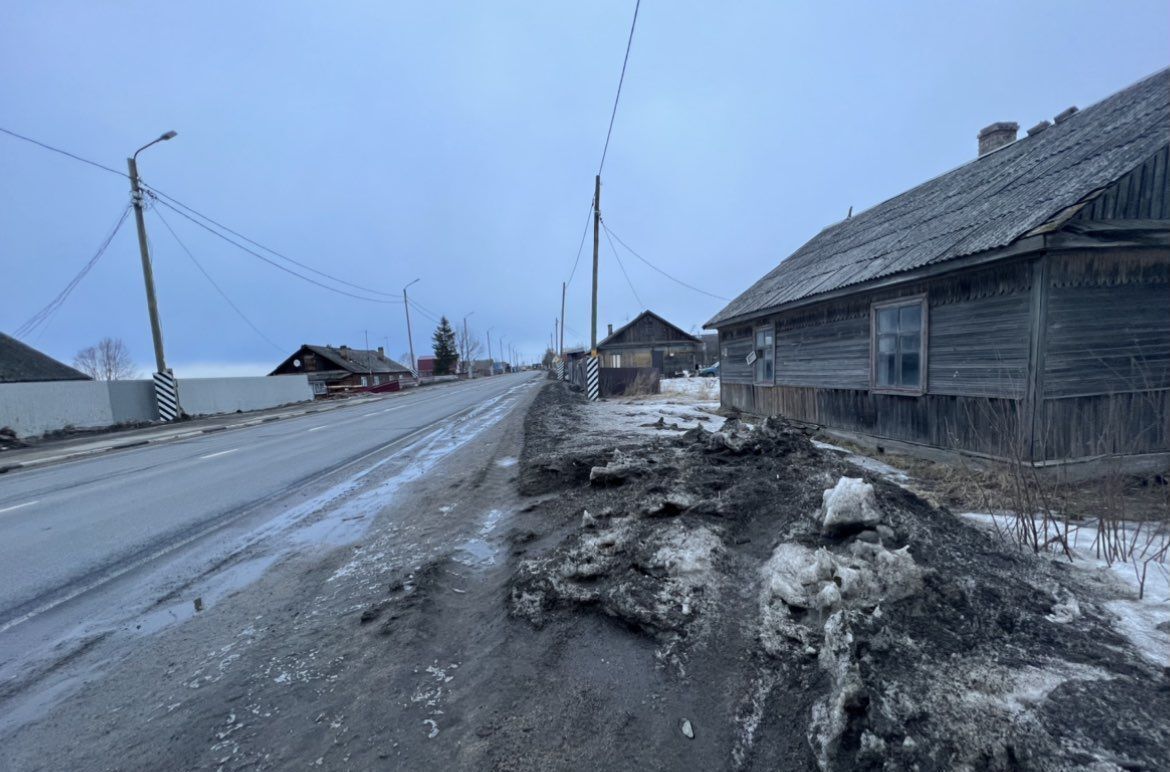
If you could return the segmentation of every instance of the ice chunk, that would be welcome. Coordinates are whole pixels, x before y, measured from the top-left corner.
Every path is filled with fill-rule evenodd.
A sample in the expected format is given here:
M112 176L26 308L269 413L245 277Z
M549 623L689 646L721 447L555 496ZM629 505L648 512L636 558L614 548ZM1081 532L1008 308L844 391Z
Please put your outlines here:
M853 532L877 525L881 520L881 514L877 506L873 487L859 478L841 477L833 488L826 490L823 495L823 502L819 515L823 531L827 534L837 534Z

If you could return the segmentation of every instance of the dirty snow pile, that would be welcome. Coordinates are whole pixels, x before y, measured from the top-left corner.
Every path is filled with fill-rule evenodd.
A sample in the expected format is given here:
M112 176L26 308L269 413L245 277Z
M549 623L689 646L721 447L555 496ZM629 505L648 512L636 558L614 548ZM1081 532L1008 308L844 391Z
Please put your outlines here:
M595 438L577 455L574 441L526 458L525 473L533 489L557 494L541 504L560 540L518 562L510 587L510 608L517 617L541 628L583 614L601 614L623 622L622 629L648 636L658 644L659 661L676 679L703 672L704 689L729 695L729 765L748 768L895 769L1155 769L1170 759L1170 693L1166 674L1116 631L1108 592L1066 564L1007 549L993 537L895 484L815 446L802 428L771 418L753 427L731 418L716 433L698 427L621 449L598 450Z

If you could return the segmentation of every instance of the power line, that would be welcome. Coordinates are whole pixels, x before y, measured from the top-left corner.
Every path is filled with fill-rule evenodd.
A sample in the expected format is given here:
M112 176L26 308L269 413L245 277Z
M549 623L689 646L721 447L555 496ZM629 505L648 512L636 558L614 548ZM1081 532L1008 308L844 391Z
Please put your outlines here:
M286 354L286 350L274 342L257 327L231 299L211 276L177 234L160 212L156 207L154 213L173 237L192 262L224 300L257 335L279 352Z
M345 280L314 268L279 252L226 226L152 186L143 183L142 187L149 190L173 204L250 244L286 261L301 268L338 283L371 294L393 298L397 298L397 293L388 293L368 288Z
M402 302L395 300L386 300L362 296L330 286L295 271L235 241L186 213L164 200L157 201L172 211L244 252L253 256L278 269L312 284L332 292L367 302L390 305Z
M301 268L340 284L371 294L397 299L397 294L384 292L353 283L314 268L273 249L228 227L182 202L157 188L141 183L143 188L200 218L262 250ZM0 132L78 161L127 179L128 174L91 160L0 126Z
M606 231L607 240L622 272L635 298L639 305L639 311L648 308L641 300L626 270L607 230Z
M0 127L0 132L70 158L120 176L124 178L128 178L128 174L72 153L62 149L23 135L3 127Z
M631 254L654 270L669 279L685 287L694 291L722 301L729 302L730 299L707 291L694 286L675 277L654 265L632 249L617 234L612 232L608 227L604 220L602 220L602 226L608 237L610 235Z
M94 255L52 300L18 328L14 332L15 337L23 339L30 335L39 327L43 328L62 305L68 297L105 253L117 233L128 216L131 207L127 206L121 212L115 224Z
M581 239L579 244L579 248L570 273L565 285L570 286L579 262L588 233L590 220L592 216L593 208L593 202L591 201Z
M409 302L411 307L418 313L436 324L442 323L441 322L440 318L421 307L412 299Z
M640 4L640 0L636 0L635 8L620 76L605 142L597 174L600 175L603 169L614 124L631 48Z

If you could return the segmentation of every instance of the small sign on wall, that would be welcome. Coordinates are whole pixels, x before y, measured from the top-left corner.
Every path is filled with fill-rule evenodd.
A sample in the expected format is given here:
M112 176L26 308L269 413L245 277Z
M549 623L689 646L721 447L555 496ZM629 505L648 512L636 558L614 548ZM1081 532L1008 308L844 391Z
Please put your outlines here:
M745 360L748 365L752 365L758 359L756 352L753 350L746 356Z

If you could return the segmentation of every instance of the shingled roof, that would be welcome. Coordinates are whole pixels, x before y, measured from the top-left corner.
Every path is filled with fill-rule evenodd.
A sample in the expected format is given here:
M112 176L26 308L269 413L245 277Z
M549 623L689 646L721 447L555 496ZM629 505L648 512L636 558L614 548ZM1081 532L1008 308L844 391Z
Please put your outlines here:
M747 318L832 291L949 260L1007 246L1054 219L1147 160L1170 142L1170 72L1167 68L1130 87L1043 130L1002 147L842 222L829 226L730 303L704 326L712 327Z
M367 350L339 347L302 344L301 348L269 374L275 374L301 357L305 351L312 352L325 362L335 366L337 371L359 374L407 374L411 372L407 367L387 357L380 350ZM329 368L319 367L320 372ZM299 369L299 363L292 368Z
M50 357L3 333L0 333L0 383L71 380L90 380L89 376Z

